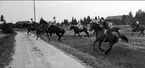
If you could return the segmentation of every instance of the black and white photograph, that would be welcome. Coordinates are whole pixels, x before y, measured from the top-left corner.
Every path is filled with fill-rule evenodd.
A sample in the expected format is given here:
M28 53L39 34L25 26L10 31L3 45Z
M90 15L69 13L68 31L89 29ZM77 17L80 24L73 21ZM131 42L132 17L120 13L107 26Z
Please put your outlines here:
M135 1L127 0L129 1L117 0L102 0L104 1L98 0L83 0L73 0L75 1L67 0L37 0L1 0L0 3L0 68L145 68L145 35L144 37L145 31L145 1Z

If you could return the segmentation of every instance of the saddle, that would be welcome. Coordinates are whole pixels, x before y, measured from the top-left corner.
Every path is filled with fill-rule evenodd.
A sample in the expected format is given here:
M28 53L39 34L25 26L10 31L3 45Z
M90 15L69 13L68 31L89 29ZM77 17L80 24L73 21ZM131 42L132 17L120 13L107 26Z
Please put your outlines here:
M104 42L107 42L108 39L111 39L110 30L106 29L104 29L105 39L104 37ZM112 31L111 33L113 34Z
M134 27L133 29L134 31L138 31L138 28L140 27Z

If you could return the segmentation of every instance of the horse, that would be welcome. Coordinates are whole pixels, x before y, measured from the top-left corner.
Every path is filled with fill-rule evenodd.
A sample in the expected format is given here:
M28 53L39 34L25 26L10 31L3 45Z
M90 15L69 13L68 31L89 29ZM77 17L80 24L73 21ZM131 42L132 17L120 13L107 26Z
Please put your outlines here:
M89 33L87 28L85 27L84 26L81 30L79 27L75 26L73 26L71 25L69 29L70 30L72 30L73 28L74 32L74 37L77 33L79 37L81 38L83 37L79 34L82 32L86 33L86 34L89 39Z
M112 27L111 30L113 32L115 32L119 34L120 35L121 28L116 26L114 27Z
M36 40L38 40L38 37L42 35L41 34L45 33L44 32L43 28L41 27L43 27L42 24L41 24L34 22L30 24L27 24L25 25L27 29L27 35L30 35L29 32L34 31L35 31L37 37ZM48 35L47 34L47 36L48 36Z
M46 33L48 39L50 40L49 34L47 33L43 25L44 24L40 24L40 25L36 30L36 37L37 35L36 41L40 35L41 37L41 34L45 34Z
M32 24L28 24L26 25L27 31L27 35L30 35L29 32L34 31L36 30L36 26L33 26Z
M144 32L145 28L143 26L139 26L137 29L134 23L134 26L133 24L129 26L132 28L132 32L131 35L134 35L133 32L140 32L138 35L138 36L142 34L144 37Z
M62 36L64 35L65 31L64 29L54 25L50 25L48 28L48 32L50 35L51 37L52 34L56 34L59 38L58 37L58 41L62 42L61 39Z
M117 43L119 38L122 38L120 39L128 43L128 38L126 36L118 34L119 35L114 35L111 30L107 36L104 32L104 28L99 26L97 23L90 23L90 26L89 31L90 31L94 30L96 33L96 39L93 44L93 49L95 52L95 46L96 42L100 42L99 43L98 49L104 53L105 53L106 56L110 51L115 43ZM109 49L105 51L101 49L101 46L102 42L109 42Z
M116 33L120 34L121 28L116 26L113 26L111 29L112 32L116 32ZM102 27L104 26L98 22L100 21L97 21L97 25L98 24ZM109 24L110 23L114 23L112 22L108 21L105 23ZM95 31L93 33L95 36ZM106 28L108 28L107 26ZM91 23L91 22L90 21L90 23ZM93 22L92 21L92 23L93 23Z
M49 36L53 35L51 34L55 34L59 37L58 40L60 42L62 42L61 39L62 36L64 35L65 31L64 29L54 25L49 25L52 23L49 24L44 20L39 21L45 25L43 26L44 30L44 31L47 35L47 37L49 33ZM49 39L50 42L50 37ZM44 24L44 23L45 23L46 24Z

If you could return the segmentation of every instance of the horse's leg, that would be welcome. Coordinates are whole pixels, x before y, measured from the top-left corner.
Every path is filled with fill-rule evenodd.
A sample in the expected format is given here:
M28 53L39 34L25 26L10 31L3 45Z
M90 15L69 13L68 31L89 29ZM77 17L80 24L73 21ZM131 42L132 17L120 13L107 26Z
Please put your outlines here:
M75 38L76 33L75 31L73 38L74 36Z
M96 39L93 44L93 50L96 51L95 49L95 45L98 40Z
M144 30L143 32L143 37L144 35Z
M38 35L37 33L37 37L36 40L38 40L39 33Z
M27 31L27 35L31 35L28 33L31 31Z
M110 42L109 43L109 49L105 52L106 56L110 51L111 50L114 43Z
M101 42L100 40L99 44L98 49L103 52L105 51L101 49L102 40Z
M29 32L27 30L27 35L29 35Z
M142 31L140 31L140 34L139 32L138 36L142 34Z
M89 39L89 34L86 30L85 32L86 34Z
M50 38L49 33L46 33L49 41L50 41Z
M117 32L120 37L120 33L118 29Z
M95 35L96 34L94 30L93 35Z
M52 33L48 33L50 34L51 37L52 35Z
M82 38L80 34L78 33L76 34L78 34L80 38Z
M141 32L144 37L144 31L141 31Z
M58 40L60 42L62 41L60 40L62 36L61 37L60 33L56 33L56 35L59 37Z

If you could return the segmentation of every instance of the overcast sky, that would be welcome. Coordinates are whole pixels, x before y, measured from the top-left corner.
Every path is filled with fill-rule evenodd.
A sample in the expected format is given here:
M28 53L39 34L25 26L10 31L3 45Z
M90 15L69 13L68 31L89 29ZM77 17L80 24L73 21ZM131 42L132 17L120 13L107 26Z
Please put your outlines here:
M94 17L100 15L102 17L104 17L118 15L128 14L131 10L135 16L135 12L139 9L145 10L145 1L36 1L36 11L37 23L42 16L45 20L50 21L48 20L53 20L52 17L55 16L56 16L56 20L57 22L61 22L62 20L67 19L71 20L72 17L74 17L78 19L85 17L89 15L89 16ZM30 20L30 18L33 18L33 2L31 1L0 1L0 15L4 15L7 22L14 22L19 21Z

